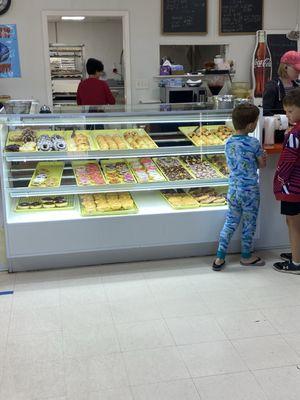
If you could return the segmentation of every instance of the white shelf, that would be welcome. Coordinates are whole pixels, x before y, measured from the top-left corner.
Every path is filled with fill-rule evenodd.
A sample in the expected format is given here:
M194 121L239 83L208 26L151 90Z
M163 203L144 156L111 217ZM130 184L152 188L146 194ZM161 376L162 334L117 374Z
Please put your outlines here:
M130 218L143 215L157 215L191 213L198 213L205 212L208 210L226 210L227 206L208 207L203 207L180 210L173 209L161 195L158 191L156 191L145 193L132 193L139 210L138 214L120 215L112 216L114 215L100 216L82 217L80 213L80 207L76 198L75 201L75 208L72 210L61 211L63 210L56 211L26 212L23 213L11 211L9 215L8 222L9 224L22 223L61 221L96 219L119 218L130 217ZM15 207L16 201L13 201L13 208Z
M128 158L147 157L170 156L188 155L211 154L221 154L225 152L225 145L215 146L191 146L179 146L163 147L151 149L121 150L107 151L72 152L9 152L11 153L5 152L4 155L7 161L11 162L46 161L59 161L63 160L67 161L74 160L109 159Z
M11 198L15 198L35 196L43 196L50 195L55 196L59 195L86 194L100 193L121 192L129 191L140 192L168 189L181 189L203 187L215 187L228 185L228 178L220 178L213 180L201 180L197 179L176 181L170 181L141 184L137 183L129 184L105 184L97 186L83 186L67 185L56 188L39 188L31 189L27 187L13 188L8 188L7 190Z

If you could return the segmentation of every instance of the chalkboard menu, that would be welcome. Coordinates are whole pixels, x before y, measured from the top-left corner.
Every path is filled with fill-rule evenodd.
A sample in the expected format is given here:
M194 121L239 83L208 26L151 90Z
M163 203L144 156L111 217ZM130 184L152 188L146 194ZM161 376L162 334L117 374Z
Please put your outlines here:
M284 53L292 50L297 51L298 49L297 41L293 41L288 39L285 34L267 34L267 40L270 52L271 52L272 64L272 78L276 78L278 75L277 73L281 58Z
M207 34L207 0L162 0L162 34Z
M263 0L220 0L219 10L220 14L219 29L221 35L244 34L255 34L259 30L263 30Z

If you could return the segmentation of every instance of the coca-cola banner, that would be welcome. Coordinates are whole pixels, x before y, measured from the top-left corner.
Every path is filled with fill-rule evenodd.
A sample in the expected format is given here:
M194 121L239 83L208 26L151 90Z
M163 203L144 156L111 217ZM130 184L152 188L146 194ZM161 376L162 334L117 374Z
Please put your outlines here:
M271 53L268 46L266 32L262 30L257 32L256 37L257 38L255 52L254 50L252 70L253 76L254 98L261 98L263 95L266 83L272 79L272 62Z
M17 31L15 23L8 25L0 25L0 78L15 78L21 76L20 71L19 52L18 48Z

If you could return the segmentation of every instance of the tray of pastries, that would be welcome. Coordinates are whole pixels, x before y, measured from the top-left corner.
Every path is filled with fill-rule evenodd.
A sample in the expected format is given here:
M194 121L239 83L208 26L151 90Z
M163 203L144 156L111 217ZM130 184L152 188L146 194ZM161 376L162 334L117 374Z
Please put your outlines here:
M163 190L160 192L166 201L170 204L172 208L177 209L186 209L197 208L199 207L199 203L191 196L188 193L181 189L170 189L166 190Z
M64 162L39 162L37 165L32 177L29 183L28 187L33 189L35 188L60 187L64 166Z
M130 159L127 161L136 178L139 183L156 182L161 182L167 180L165 178L151 158L141 158L137 159Z
M229 171L227 164L225 155L219 154L215 154L217 155L208 155L207 154L206 159L225 176L228 177L230 172Z
M93 136L98 149L105 151L117 150L136 149L148 149L157 148L157 145L143 129L113 129L109 130L99 130L93 131Z
M139 211L130 193L128 192L124 192L122 193L116 193L94 194L79 195L81 214L84 216L111 215L135 214Z
M87 151L96 150L96 147L93 139L92 132L93 131L85 130L78 130L76 131L68 132L67 138L68 142L68 150L72 152L75 151L81 152L82 151Z
M120 132L119 130L101 130L97 131L93 131L94 138L97 146L99 150L105 151L116 150L125 150L130 149L129 145L125 140L123 136Z
M178 158L174 157L162 157L160 158L155 158L153 159L156 164L162 172L166 178L166 179L170 181L185 180L190 180L194 178L184 166Z
M114 160L101 160L101 166L107 183L112 184L129 184L136 183L134 176L126 160L120 159Z
M91 186L106 184L103 174L97 161L73 161L72 166L76 180L78 186Z
M232 135L233 131L231 128L225 125L206 125L198 127L196 126L179 127L179 129L184 135L190 139L195 146L213 146L224 145L227 139Z
M210 207L223 206L227 204L226 197L227 199L227 192L228 188L226 187L219 187L215 188L194 188L189 190L188 193L198 202L200 207Z
M40 197L36 196L21 198L19 198L16 204L15 208L15 212L23 212L49 211L70 210L74 208L74 195L69 195L67 196L50 196Z
M56 151L58 152L63 151L67 151L68 149L65 131L55 131L35 130L29 127L22 130L10 131L8 134L5 150L7 152L34 152L38 151L45 152Z
M193 176L197 179L204 179L209 180L213 179L224 178L224 176L215 168L206 159L199 155L192 155L190 156L181 156L180 159Z
M141 129L134 129L128 130L121 130L120 133L122 134L130 149L151 149L159 147L156 144L146 132L145 130Z

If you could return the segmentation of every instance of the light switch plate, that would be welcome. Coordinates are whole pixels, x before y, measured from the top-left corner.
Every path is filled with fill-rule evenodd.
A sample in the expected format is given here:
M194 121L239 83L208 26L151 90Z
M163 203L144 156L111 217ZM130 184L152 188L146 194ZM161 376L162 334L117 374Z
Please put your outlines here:
M140 79L136 80L136 89L149 89L149 83L148 79Z

